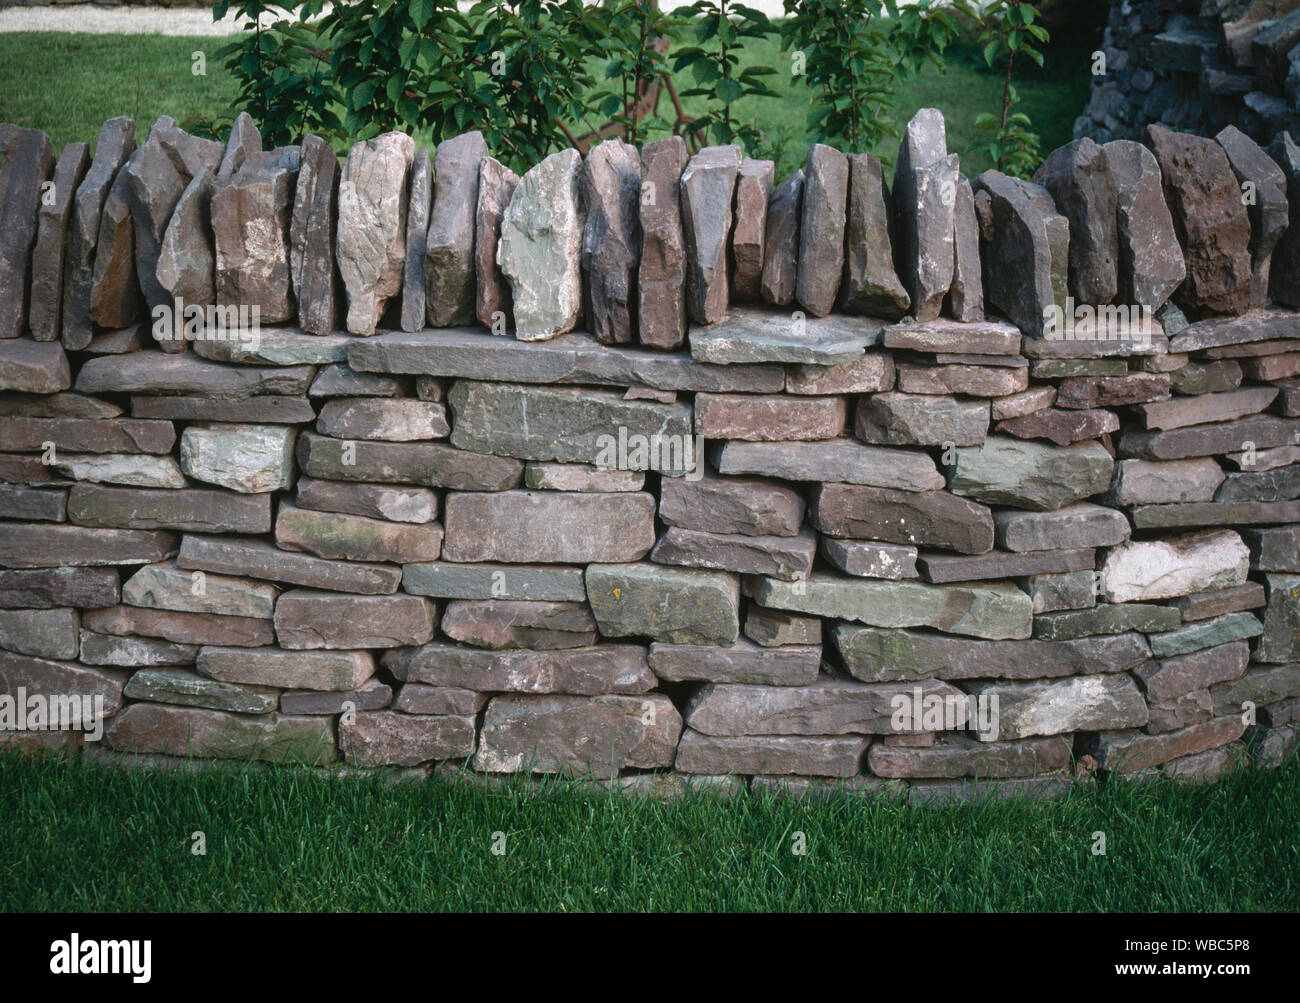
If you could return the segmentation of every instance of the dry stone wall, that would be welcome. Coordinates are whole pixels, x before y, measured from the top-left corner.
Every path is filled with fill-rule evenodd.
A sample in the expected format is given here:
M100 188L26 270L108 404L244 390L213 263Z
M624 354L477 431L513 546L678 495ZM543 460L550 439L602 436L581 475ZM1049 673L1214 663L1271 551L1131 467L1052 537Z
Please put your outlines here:
M679 138L558 153L516 178L472 132L425 152L398 133L356 144L342 161L320 140L268 152L245 116L224 145L189 136L163 117L137 142L130 119L108 121L93 152L6 124L0 138L0 738L103 757L198 757L593 777L659 793L688 786L907 791L914 799L966 797L987 781L1014 792L1053 794L1096 770L1211 778L1254 758L1280 763L1300 735L1300 320L1296 312L1299 163L1288 135L1276 160L1241 133L1208 140L1152 127L1144 142L1080 140L1050 155L1034 181L962 174L937 111L925 109L908 125L891 179L877 158L816 145L790 179L726 146L690 154ZM103 730L69 727L67 698L100 699ZM1246 180L1268 197L1244 206Z

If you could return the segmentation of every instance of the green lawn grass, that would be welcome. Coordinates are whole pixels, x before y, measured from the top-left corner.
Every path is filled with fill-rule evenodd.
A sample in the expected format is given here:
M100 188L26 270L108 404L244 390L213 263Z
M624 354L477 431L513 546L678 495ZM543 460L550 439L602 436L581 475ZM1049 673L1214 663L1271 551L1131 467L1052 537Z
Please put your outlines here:
M104 119L123 114L136 118L140 135L160 113L182 122L190 116L205 120L229 114L238 89L216 55L227 39L216 38L37 33L0 34L0 120L47 131L58 146L75 140L93 142ZM932 67L899 85L895 121L903 125L920 106L940 107L948 121L950 149L962 154L965 174L973 176L991 165L985 156L972 151L975 115L1000 108L1001 77L982 68L972 50L955 45L948 55L946 73ZM736 120L755 123L766 134L764 154L778 160L778 180L801 163L809 141L807 119L812 97L807 87L788 72L789 62L774 38L749 42L748 58L780 69L771 81L780 98L744 98L731 107ZM1028 73L1019 82L1023 109L1030 114L1040 134L1044 153L1069 141L1074 118L1084 106L1089 91L1085 59L1066 53L1049 59L1047 70ZM891 139L873 152L892 162L898 144ZM194 52L206 55L206 75L193 75ZM700 112L703 99L685 99L687 113ZM677 81L680 91L691 85L687 73ZM666 115L672 111L666 96L659 110Z
M254 771L235 766L196 773L130 772L0 751L0 910L325 911L449 910L650 911L756 910L1097 911L1293 911L1300 907L1300 761L1278 771L1243 771L1212 787L1166 782L1077 789L1062 802L1008 801L927 809L879 798L802 802L764 795L723 800L699 793L674 801L652 801L554 782L541 790L519 781L495 790L437 779L386 785L375 779L296 770ZM190 853L197 830L206 836L206 856ZM1095 832L1106 833L1106 856L1093 855ZM505 855L492 854L493 834L505 833ZM806 856L791 852L797 832L806 834Z

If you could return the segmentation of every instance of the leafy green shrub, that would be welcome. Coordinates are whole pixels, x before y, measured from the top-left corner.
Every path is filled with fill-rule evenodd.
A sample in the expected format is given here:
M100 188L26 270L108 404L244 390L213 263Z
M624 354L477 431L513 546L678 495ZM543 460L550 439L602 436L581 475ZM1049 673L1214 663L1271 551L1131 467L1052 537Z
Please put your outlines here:
M762 137L755 125L735 121L730 106L741 98L753 96L777 97L764 78L777 73L774 68L760 64L741 67L739 51L743 39L763 39L776 30L764 13L730 0L697 0L695 4L675 10L674 15L692 17L696 44L677 51L673 64L674 72L689 68L696 85L682 92L685 97L697 96L710 99L713 105L705 114L698 117L687 127L690 132L714 144L742 143L752 156Z
M251 20L242 33L224 46L218 55L237 82L239 98L236 110L246 110L258 124L267 145L278 146L299 142L305 134L316 133L329 138L340 138L344 129L334 109L339 103L339 92L331 71L330 41L325 25L307 19L319 14L323 0L309 0L303 3L269 4L244 0L220 0L212 6L215 20L233 10ZM207 123L214 132L218 123Z
M995 0L982 14L980 41L985 62L990 67L1001 66L1004 71L1004 84L1000 116L987 112L976 117L976 129L986 138L985 150L998 169L1012 176L1028 178L1040 163L1040 139L1032 130L1032 122L1026 113L1012 111L1020 98L1011 79L1016 56L1022 54L1042 68L1044 55L1033 43L1048 43L1051 35L1037 22L1037 12L1033 5L1015 0Z
M819 101L810 109L808 125L819 140L854 151L878 147L886 137L899 135L892 117L896 86L927 63L944 68L939 56L961 29L956 14L970 11L964 0L949 3L926 0L900 9L897 0L841 0L835 4L819 0L785 0L784 8L789 17L781 29L783 51L792 51L803 60L801 78L818 92Z

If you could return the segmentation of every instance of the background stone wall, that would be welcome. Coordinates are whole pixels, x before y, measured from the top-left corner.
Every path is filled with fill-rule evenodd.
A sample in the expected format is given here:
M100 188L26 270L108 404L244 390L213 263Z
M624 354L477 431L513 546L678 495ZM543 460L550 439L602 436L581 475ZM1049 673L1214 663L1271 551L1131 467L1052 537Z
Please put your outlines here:
M1232 124L1265 145L1284 130L1295 133L1300 117L1300 0L1112 0L1102 48L1106 56L1106 74L1094 75L1090 105L1076 122L1075 137L1089 136L1102 142L1121 138L1140 139L1149 122L1185 131L1211 135Z
M516 179L472 132L443 142L432 158L399 133L356 144L342 165L324 142L264 152L254 123L242 116L226 145L189 137L164 117L137 146L131 120L109 120L94 150L7 125L0 134L0 695L100 695L110 718L98 743L70 731L3 732L6 741L128 754L590 775L660 792L687 784L906 789L915 800L969 796L975 777L1046 795L1097 769L1210 778L1255 756L1273 764L1295 747L1300 716L1300 321L1292 205L1300 156L1284 136L1271 157L1239 132L1214 140L1150 129L1147 143L1078 141L1051 155L1033 184L991 172L965 179L937 111L925 109L908 125L891 185L877 159L817 146L789 180L727 146L689 156L680 139L559 152ZM941 717L969 697L998 712L975 728ZM197 306L249 312L245 328L223 329Z

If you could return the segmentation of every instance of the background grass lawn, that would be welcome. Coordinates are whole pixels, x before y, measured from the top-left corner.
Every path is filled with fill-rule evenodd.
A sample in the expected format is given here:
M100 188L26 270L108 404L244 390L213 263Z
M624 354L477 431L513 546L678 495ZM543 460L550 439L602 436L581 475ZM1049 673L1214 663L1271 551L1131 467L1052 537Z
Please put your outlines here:
M157 116L166 113L182 123L187 117L210 119L231 115L237 89L217 55L226 38L35 33L0 34L0 120L48 131L57 147L72 141L94 142L103 120L119 114L133 116L140 136ZM985 156L971 153L976 114L1000 110L1001 78L983 67L973 47L956 44L948 50L946 74L932 67L899 85L895 121L903 125L920 107L938 106L948 119L950 149L963 155L963 171L970 177L991 166ZM1087 59L1075 46L1061 45L1049 52L1046 70L1027 75L1019 82L1023 110L1029 113L1042 139L1043 154L1070 140L1074 119L1086 103L1088 92ZM778 181L802 162L809 140L806 124L812 94L785 71L769 78L780 99L746 98L732 106L736 120L754 122L766 133L765 155L778 160ZM748 50L754 60L780 68L790 65L775 39L751 42ZM196 50L206 54L206 76L195 76L191 71ZM892 162L898 143L891 139L873 152ZM685 99L687 113L701 110L701 99ZM691 86L686 72L677 77L679 91ZM659 108L663 115L672 113L666 95Z
M1276 771L1247 770L1213 786L1119 783L1100 791L1080 787L1062 802L1009 801L926 809L879 798L801 803L788 798L693 795L677 801L650 801L551 783L542 791L520 782L494 790L439 779L397 784L290 769L270 773L232 766L195 774L130 772L0 751L0 910L327 911L447 910L650 911L766 910L1011 911L1293 911L1300 907L1300 761ZM206 834L206 857L189 852L195 831ZM1093 856L1093 832L1106 833L1107 855ZM505 856L490 852L495 832L506 833ZM806 856L791 852L795 832L806 834Z

